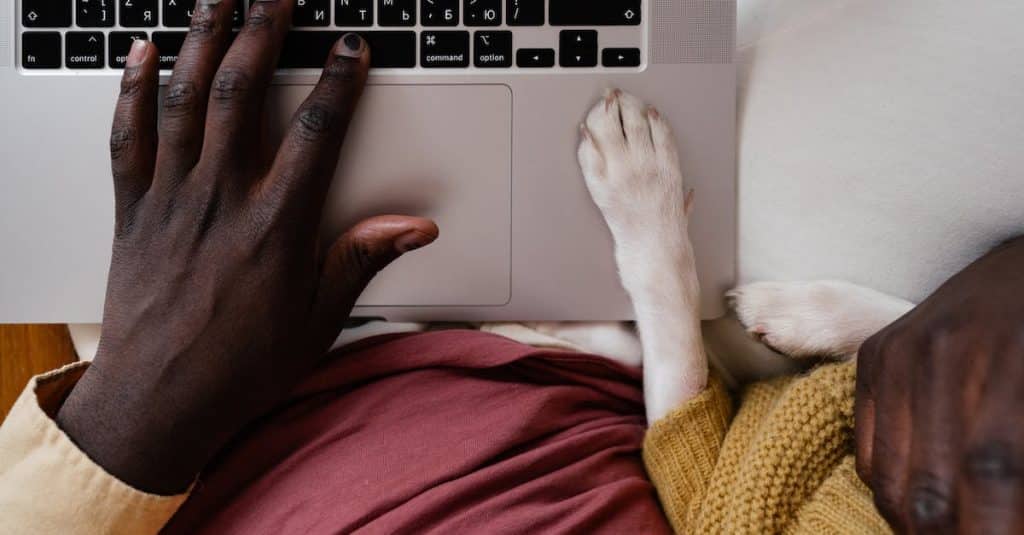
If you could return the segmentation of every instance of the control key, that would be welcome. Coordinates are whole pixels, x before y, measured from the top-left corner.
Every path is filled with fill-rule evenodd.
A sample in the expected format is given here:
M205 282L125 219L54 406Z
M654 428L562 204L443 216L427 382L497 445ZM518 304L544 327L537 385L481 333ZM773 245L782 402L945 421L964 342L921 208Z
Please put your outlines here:
M68 68L83 68L94 69L103 68L104 63L105 35L101 32L67 32L65 42L66 51L65 56L65 63Z

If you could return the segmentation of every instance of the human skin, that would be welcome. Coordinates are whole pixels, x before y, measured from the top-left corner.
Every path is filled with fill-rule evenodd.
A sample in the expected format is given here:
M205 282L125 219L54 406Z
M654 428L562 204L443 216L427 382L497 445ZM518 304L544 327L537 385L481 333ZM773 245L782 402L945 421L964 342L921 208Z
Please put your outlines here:
M867 341L859 352L856 404L857 471L873 490L878 509L897 531L917 533L1024 533L1024 292L1024 238L1005 243L952 278L917 308Z
M416 217L382 216L360 222L323 251L319 246L321 217L346 131L366 81L371 51L355 33L344 36L331 51L318 84L296 114L279 148L268 146L264 129L265 98L295 6L291 0L255 0L240 35L231 43L231 17L236 0L200 1L162 103L158 102L158 52L153 44L139 41L132 49L123 78L111 134L111 157L116 199L115 232L101 338L96 358L59 410L57 423L81 449L108 472L139 490L168 495L185 491L212 456L247 423L280 400L314 366L336 338L359 295L374 275L401 254L428 245L439 236L435 223Z

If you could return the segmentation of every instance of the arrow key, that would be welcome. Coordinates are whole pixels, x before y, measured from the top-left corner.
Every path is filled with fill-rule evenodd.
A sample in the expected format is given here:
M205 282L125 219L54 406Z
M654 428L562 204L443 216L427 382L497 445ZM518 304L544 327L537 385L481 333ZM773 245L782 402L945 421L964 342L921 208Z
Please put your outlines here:
M639 48L605 48L602 54L602 65L605 67L639 67L641 64L641 53Z
M516 60L518 67L523 68L552 68L555 64L555 49L538 49L524 48L518 50Z
M104 35L100 32L68 32L65 36L65 64L68 68L89 69L103 68L105 63L104 46Z
M562 30L560 34L560 45L559 64L563 67L596 67L598 60L598 32L593 30Z

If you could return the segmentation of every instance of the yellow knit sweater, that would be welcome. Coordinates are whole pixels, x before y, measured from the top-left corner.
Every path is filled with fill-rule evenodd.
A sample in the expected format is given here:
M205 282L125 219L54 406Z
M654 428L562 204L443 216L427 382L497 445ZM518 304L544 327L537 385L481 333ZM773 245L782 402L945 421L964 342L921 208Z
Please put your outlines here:
M870 491L855 474L853 450L853 400L856 364L850 362L823 366L803 376L782 378L748 387L742 395L738 410L733 417L732 402L720 381L712 379L706 391L651 427L644 442L644 461L657 488L666 514L677 533L802 533L813 534L848 533L891 533L874 507Z

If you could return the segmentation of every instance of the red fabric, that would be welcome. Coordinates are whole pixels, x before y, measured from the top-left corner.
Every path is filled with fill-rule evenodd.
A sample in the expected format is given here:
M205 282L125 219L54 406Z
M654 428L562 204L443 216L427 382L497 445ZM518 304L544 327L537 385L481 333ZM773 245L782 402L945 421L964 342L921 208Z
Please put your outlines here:
M639 372L600 357L535 349L501 337L473 331L444 331L377 339L334 355L279 408L249 428L206 472L189 500L164 531L170 533L428 533L670 533L639 458L645 427Z

